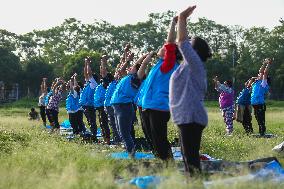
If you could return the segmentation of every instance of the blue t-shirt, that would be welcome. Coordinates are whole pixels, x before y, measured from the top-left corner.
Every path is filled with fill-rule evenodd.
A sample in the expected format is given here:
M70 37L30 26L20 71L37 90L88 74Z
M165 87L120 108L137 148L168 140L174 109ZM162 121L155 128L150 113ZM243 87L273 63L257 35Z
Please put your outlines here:
M111 102L110 104L111 99L116 87L117 83L117 81L115 80L111 82L108 86L105 93L105 97L104 106L107 107L107 106L111 106Z
M265 96L269 89L269 87L267 83L267 80L258 80L252 84L251 102L252 105L257 105L264 104L265 102Z
M106 90L103 86L102 82L101 84L98 85L95 90L94 97L94 107L100 107L104 106L104 103Z
M251 96L250 89L248 88L244 88L240 93L238 97L237 96L236 104L243 105L250 105L251 103Z
M121 79L118 83L112 96L111 101L110 100L111 105L123 103L133 103L133 101L138 91L139 86L137 84L136 86L137 76L136 74L129 74Z
M68 113L73 113L77 112L80 108L79 101L79 96L77 92L75 91L72 92L74 93L70 92L69 93L66 99L66 109Z
M143 91L143 87L145 83L145 82L144 80L141 84L141 86L140 86L137 94L135 98L134 97L134 102L137 106L142 107L142 101Z
M49 91L45 97L45 101L44 102L45 106L47 106L50 98L53 94L53 92L51 89L50 92Z
M163 59L159 59L155 66L152 68L145 81L144 80L145 83L142 90L143 90L142 101L142 108L145 109L152 109L165 111L169 111L169 84L170 78L173 72L178 68L179 64L175 63L174 67L168 72L166 73L162 73L160 69L161 65L162 65L164 60Z

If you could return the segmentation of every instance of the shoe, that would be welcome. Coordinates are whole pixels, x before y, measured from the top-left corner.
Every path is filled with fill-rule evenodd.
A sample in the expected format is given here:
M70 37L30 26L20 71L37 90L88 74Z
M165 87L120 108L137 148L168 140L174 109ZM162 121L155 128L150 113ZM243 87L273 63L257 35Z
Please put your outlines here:
M225 135L225 136L229 136L230 137L234 135L232 133L234 132L230 132L228 131Z

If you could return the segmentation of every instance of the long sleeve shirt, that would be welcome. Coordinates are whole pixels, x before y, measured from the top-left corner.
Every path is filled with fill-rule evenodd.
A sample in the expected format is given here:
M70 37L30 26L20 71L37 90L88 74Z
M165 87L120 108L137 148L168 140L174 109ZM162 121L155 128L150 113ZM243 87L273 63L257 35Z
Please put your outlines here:
M178 45L183 56L184 61L177 69L172 75L170 82L170 109L173 120L175 124L179 125L183 124L196 123L206 126L208 122L208 118L206 108L205 110L203 102L207 87L207 78L205 69L203 63L198 55L192 47L188 39L185 40Z

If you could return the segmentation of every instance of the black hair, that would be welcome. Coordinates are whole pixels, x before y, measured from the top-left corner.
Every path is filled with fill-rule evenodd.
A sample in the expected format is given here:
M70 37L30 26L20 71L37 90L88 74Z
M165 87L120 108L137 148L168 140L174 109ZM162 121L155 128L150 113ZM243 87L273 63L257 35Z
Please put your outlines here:
M74 89L79 95L80 93L80 86L78 85L74 87Z
M78 81L77 83L81 90L84 86L81 81Z
M137 64L135 65L136 71L138 71L141 65L142 64Z
M93 77L98 84L99 82L99 76L98 75L94 73L95 74L92 74Z
M114 76L110 73L108 73L107 72L106 77L109 82L112 82L114 80Z
M176 46L175 54L176 56L176 61L182 61L183 59L183 57L177 45Z
M267 83L270 87L271 83L271 77L269 76L267 76Z
M231 80L227 80L225 81L227 85L231 88L232 86L232 81Z
M192 44L193 49L196 51L202 61L205 62L207 61L207 59L212 57L212 55L210 47L209 47L207 42L203 39L199 37L194 37L194 42Z
M32 112L35 111L35 108L32 107L31 110Z

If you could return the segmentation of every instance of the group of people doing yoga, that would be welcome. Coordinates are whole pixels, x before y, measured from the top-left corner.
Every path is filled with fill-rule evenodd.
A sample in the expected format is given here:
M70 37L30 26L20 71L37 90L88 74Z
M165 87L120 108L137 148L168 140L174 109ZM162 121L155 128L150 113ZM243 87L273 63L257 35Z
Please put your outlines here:
M54 80L49 91L44 77L41 86L42 94L39 98L40 113L43 119L44 124L46 124L45 113L52 128L57 130L60 126L58 121L59 105L65 87L69 91L66 101L66 108L74 134L84 133L86 129L83 120L83 114L86 118L95 143L97 132L96 115L97 113L105 144L111 144L111 134L114 144L124 143L129 156L134 157L135 153L135 140L134 123L137 109L140 116L143 133L152 151L157 158L167 161L172 160L173 156L167 136L167 124L171 117L173 121L177 126L179 134L179 140L185 166L185 171L192 175L200 170L200 160L199 156L200 144L203 130L208 124L207 112L204 106L204 99L207 88L207 78L204 64L211 55L211 51L206 41L199 37L189 37L187 29L187 19L193 12L196 6L190 6L172 19L165 44L156 52L150 52L133 61L134 55L131 51L131 44L126 44L120 62L116 67L114 75L107 70L108 58L105 54L101 58L99 75L91 71L91 59L87 57L84 63L84 71L85 83L82 87L77 80L77 74L73 75L67 83L59 78ZM265 133L264 114L265 110L264 95L267 90L267 73L270 62L265 61L266 68L262 67L257 78L250 79L246 84L237 101L238 105L243 106L243 125L247 132L252 132L251 119L248 114L250 104L254 107L261 134ZM219 83L218 78L214 78L216 89L220 94L220 104L226 125L227 132L231 134L233 130L233 118L234 108L232 83L227 81L223 84ZM146 69L149 64L155 58L157 59L156 63L146 75Z

